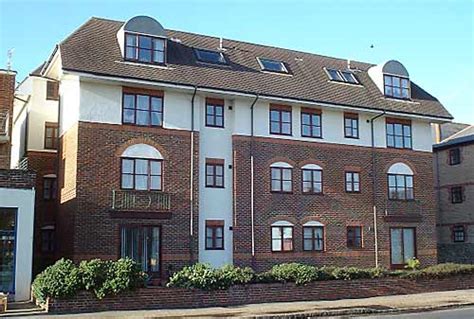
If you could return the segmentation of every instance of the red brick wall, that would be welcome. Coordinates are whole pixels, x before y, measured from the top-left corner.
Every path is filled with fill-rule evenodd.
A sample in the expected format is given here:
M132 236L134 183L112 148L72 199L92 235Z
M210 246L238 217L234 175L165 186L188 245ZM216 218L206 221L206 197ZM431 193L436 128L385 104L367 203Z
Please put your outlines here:
M64 241L71 246L60 251L69 251L68 255L76 261L93 258L118 259L120 254L120 225L146 225L162 227L162 241L161 250L163 276L170 270L174 271L197 259L197 236L190 238L190 204L189 200L190 152L190 132L155 128L80 122L77 128L77 141L72 137L66 142L61 143L68 155L77 147L77 158L71 161L68 169L68 157L62 165L60 176L65 176L61 199L61 209L65 211L65 215L61 214L61 225L70 224L68 233L61 232L60 242ZM171 193L171 218L154 217L149 219L144 214L124 216L111 210L112 190L120 190L120 156L127 147L139 143L144 143L156 147L164 156L164 193ZM194 173L194 196L197 200L198 169L197 164ZM195 137L194 160L198 164L198 137ZM197 209L195 209L194 220L194 234L197 235ZM75 185L66 185L71 177L75 180ZM67 199L63 198L67 192L65 188L69 188L69 195ZM77 168L75 174L72 165ZM195 201L195 208L199 203Z
M36 172L37 179L36 180L35 211L34 244L34 264L33 268L35 273L42 271L45 267L51 264L56 260L56 256L54 252L50 253L41 252L41 228L47 226L56 225L56 219L58 208L58 204L57 200L45 200L43 194L44 180L43 176L51 174L57 174L58 154L55 152L28 151L26 155L28 158L28 168Z
M9 124L7 130L9 133L8 135L10 138L8 141L0 141L0 168L6 169L10 168L11 140L11 135L13 114L13 106L14 96L15 82L16 72L8 72L0 69L0 117L7 113L9 114ZM1 126L0 130L5 130Z
M304 142L270 138L254 138L253 149L255 168L255 259L251 255L250 177L250 137L234 136L237 203L234 230L234 260L237 265L250 265L259 270L267 269L273 264L294 261L320 265L328 264L341 265L352 265L366 267L375 265L374 246L372 187L372 154L370 148L354 146ZM417 255L423 265L436 264L435 210L436 206L433 188L432 153L378 148L375 150L376 192L379 255L380 266L390 267L390 256L389 227L402 226L416 227L417 239ZM414 170L415 199L419 200L423 209L421 220L416 222L388 221L384 220L385 208L387 204L387 179L386 172L391 164L400 161L406 163ZM270 164L277 161L285 161L293 165L293 194L278 194L270 192ZM271 252L271 244L270 225L277 220L287 220L295 225L293 234L294 252ZM322 252L305 252L302 248L302 225L309 220L315 220L325 224L325 238L326 250ZM313 162L323 168L323 195L303 195L301 191L301 166ZM363 225L363 249L347 249L346 244L346 227L352 225ZM361 179L361 193L345 193L345 170L359 170ZM399 216L409 212L419 216L419 207L412 203L400 203L389 213Z
M58 300L49 300L49 313L66 313L104 311L147 309L189 308L219 306L226 306L274 302L333 300L349 298L365 298L379 296L406 294L464 289L474 289L474 275L463 276L440 279L429 279L411 280L392 278L344 281L342 280L313 282L303 286L297 286L293 283L281 284L256 284L244 286L234 286L227 290L209 291L200 290L157 287L124 293L117 296L106 297L101 300L96 299L93 295L87 292L82 292L72 299Z
M0 169L0 187L5 188L26 188L30 189L35 187L35 183L36 173L30 170L4 169Z

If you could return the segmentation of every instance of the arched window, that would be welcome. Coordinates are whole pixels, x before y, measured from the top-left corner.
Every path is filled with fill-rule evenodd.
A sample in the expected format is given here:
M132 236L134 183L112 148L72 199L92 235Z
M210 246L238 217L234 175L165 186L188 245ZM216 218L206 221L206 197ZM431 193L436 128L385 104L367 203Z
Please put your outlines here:
M163 190L162 171L162 167L163 157L159 151L150 145L144 144L136 144L127 148L121 155L121 189L148 190Z
M303 224L303 251L324 251L324 224L317 221L311 221Z
M322 169L319 165L313 164L307 164L302 167L302 192L310 194L319 194L323 192L322 173Z
M272 248L272 252L293 251L293 224L287 221L278 221L271 224Z
M276 162L270 165L271 173L271 192L279 192L288 193L292 192L292 169L293 167L289 164L285 162Z
M414 200L413 172L409 166L403 163L394 163L389 169L387 174L388 182L388 193L389 199L402 200Z

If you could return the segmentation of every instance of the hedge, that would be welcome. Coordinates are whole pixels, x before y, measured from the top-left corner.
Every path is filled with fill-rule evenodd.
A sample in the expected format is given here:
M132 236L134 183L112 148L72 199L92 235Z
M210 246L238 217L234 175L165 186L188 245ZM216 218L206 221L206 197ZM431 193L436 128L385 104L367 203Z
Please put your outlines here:
M33 295L40 303L44 303L48 297L63 298L73 297L80 290L92 291L99 300L108 295L114 294L144 286L146 277L137 263L130 259L126 258L115 261L103 261L99 259L95 259L88 261L82 261L77 267L71 260L63 259L58 260L54 265L48 267L36 277L32 284L32 289Z
M239 284L289 282L293 282L300 286L310 282L325 280L339 280L372 279L386 277L396 277L412 279L423 278L440 278L463 274L474 274L474 265L452 264L441 264L421 269L409 269L392 271L382 268L369 268L363 269L355 267L336 267L328 266L318 267L296 263L288 263L273 266L269 271L257 274L251 268L240 268L232 266L225 266L221 268L212 268L210 265L197 263L191 266L186 267L174 274L170 279L167 285L169 287L190 288L194 288L206 290L226 289L233 285Z
M223 290L235 285L243 285L257 283L293 282L300 286L315 281L334 280L375 279L389 276L412 279L423 278L429 278L433 279L465 274L474 274L474 265L468 265L447 263L420 269L410 269L391 271L381 268L334 267L330 266L317 267L310 265L295 263L290 263L275 265L268 271L261 273L256 273L249 267L242 268L228 265L220 268L214 268L206 264L199 263L185 267L171 276L167 285L169 287L192 288L206 290ZM145 286L146 276L141 270L139 265L130 259L121 259L117 261L104 261L97 259L81 262L77 267L71 260L61 259L38 275L32 285L32 291L34 296L40 303L44 303L48 297L52 297L61 299L71 297L81 290L91 291L98 299L111 295Z

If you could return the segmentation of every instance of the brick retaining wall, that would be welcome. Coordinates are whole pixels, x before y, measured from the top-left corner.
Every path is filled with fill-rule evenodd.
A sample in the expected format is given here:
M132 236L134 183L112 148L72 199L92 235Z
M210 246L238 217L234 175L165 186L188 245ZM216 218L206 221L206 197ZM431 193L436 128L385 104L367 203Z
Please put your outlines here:
M66 313L123 310L154 309L186 308L239 305L254 303L302 301L332 300L350 298L363 298L379 296L465 289L474 289L474 275L466 275L434 280L426 279L413 280L390 278L366 280L338 281L324 281L314 282L304 286L297 286L293 283L281 284L256 284L244 286L234 286L228 290L210 291L159 287L140 289L136 291L124 293L118 296L112 296L99 300L87 292L81 292L75 298L62 300L50 299L47 306L50 313Z

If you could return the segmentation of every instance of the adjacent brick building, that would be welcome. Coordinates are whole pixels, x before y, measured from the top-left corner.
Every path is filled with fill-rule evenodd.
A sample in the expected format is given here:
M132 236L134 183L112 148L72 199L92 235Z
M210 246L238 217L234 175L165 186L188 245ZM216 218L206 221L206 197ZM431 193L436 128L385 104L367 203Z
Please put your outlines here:
M439 209L437 226L438 238L439 262L474 263L474 126L454 126L450 124L439 126L440 136L445 132L451 133L435 145L434 146L434 163L437 195L439 202Z
M111 259L128 256L139 261L152 278L163 278L184 265L199 261L218 266L225 264L249 265L261 271L278 262L296 261L314 264L402 267L409 258L418 257L424 265L436 263L436 200L433 183L431 124L449 122L452 116L438 101L414 83L401 63L393 60L376 65L164 29L152 18L140 16L123 22L92 18L62 42L39 72L39 76L57 84L60 110L55 115L58 119L58 156L43 167L43 171L57 169L58 196L54 227L56 239L55 255L69 257L77 261L97 257ZM44 216L43 230L49 223Z
M14 106L14 93L16 72L8 70L0 70L0 292L8 293L10 298L17 301L30 300L30 286L32 275L33 229L34 222L35 172L31 171L10 169L10 160L12 145L12 125Z

